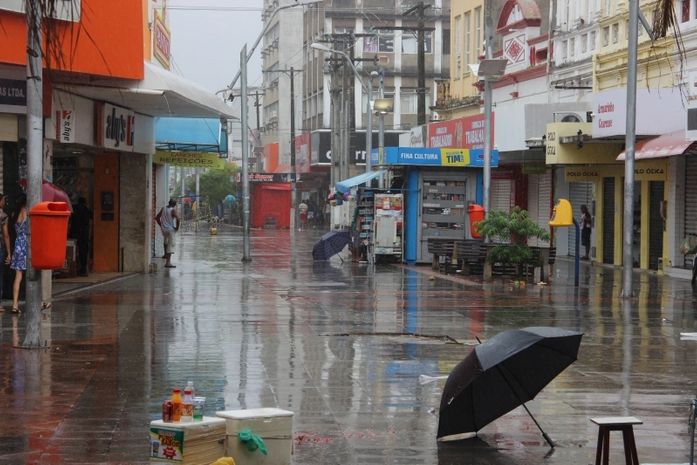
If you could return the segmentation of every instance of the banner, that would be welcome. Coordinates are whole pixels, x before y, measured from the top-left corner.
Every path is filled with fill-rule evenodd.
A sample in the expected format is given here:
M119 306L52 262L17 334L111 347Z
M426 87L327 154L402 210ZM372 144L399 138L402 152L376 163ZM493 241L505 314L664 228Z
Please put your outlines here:
M154 156L153 162L157 164L165 164L182 167L204 168L221 169L225 167L225 160L220 158L217 154L196 152L179 152L157 151Z

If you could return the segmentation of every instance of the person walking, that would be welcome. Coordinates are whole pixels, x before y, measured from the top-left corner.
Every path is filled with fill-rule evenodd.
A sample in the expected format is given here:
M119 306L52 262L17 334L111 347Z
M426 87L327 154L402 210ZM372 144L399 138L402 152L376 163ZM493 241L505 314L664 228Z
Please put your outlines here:
M309 208L306 202L302 200L298 207L300 222L300 226L299 230L307 229L308 213Z
M176 199L170 199L168 205L160 210L155 219L161 229L164 239L164 244L165 252L164 256L165 260L164 268L175 268L176 266L171 264L171 257L175 243L175 235L179 228L180 224L180 219L176 210Z
M6 205L6 196L0 192L0 227L2 239L0 243L0 312L4 312L4 307L2 306L4 274L5 265L9 265L11 260L11 253L9 232L8 223L8 216L5 212L4 209Z
M90 228L90 224L93 218L92 211L88 208L86 198L80 197L77 204L73 209L71 226L73 230L73 234L77 241L78 263L78 276L88 276L87 267L89 251Z
M585 255L581 258L584 260L589 260L589 255L591 238L592 226L592 218L590 214L586 205L581 205L581 243L585 249Z
M19 300L20 288L23 276L27 268L28 242L27 238L28 232L28 226L26 204L27 200L25 194L21 194L17 202L16 208L12 215L16 236L10 267L15 271L15 276L13 284L13 296L12 313L18 314L22 312L19 307Z

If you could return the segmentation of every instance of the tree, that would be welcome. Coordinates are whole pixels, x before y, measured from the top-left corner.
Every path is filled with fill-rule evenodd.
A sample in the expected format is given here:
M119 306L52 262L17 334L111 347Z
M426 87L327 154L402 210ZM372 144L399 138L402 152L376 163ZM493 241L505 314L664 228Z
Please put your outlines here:
M237 198L236 178L239 168L234 164L226 164L223 169L211 169L207 171L200 176L200 196L207 197L211 206L217 205L223 202L223 201L228 194L234 194ZM190 181L188 188L189 191L195 191L195 185Z
M551 238L549 233L532 220L526 210L516 207L510 212L493 211L488 214L487 218L477 223L477 230L480 235L509 243L495 245L490 251L489 260L495 263L510 263L518 266L519 271L524 264L534 265L532 249L527 244L527 239L535 237L547 241Z

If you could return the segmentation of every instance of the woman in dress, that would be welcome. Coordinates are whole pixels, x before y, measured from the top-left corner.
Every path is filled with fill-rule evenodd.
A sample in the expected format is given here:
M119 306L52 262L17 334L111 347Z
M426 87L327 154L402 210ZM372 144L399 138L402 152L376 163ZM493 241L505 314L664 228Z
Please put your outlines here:
M13 212L12 219L16 234L14 248L10 267L15 271L15 277L13 285L13 298L12 313L21 313L18 303L21 283L27 267L27 259L28 247L27 240L28 226L26 206L26 195L22 194L18 199L15 211Z

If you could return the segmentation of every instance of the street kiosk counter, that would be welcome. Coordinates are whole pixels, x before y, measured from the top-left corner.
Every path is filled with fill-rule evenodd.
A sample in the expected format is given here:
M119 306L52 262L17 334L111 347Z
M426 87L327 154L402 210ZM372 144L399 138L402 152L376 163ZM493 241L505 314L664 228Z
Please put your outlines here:
M428 238L447 238L458 239L471 238L469 215L469 205L483 203L483 174L484 157L483 149L447 148L389 147L384 149L383 160L379 160L378 151L374 149L371 154L374 165L390 168L404 167L405 193L404 216L404 252L403 259L408 263L431 263L431 258L428 249ZM498 167L498 151L494 150L491 155L491 168Z

